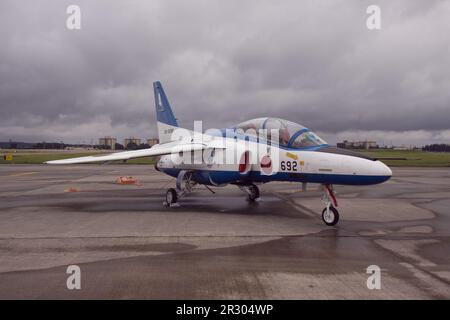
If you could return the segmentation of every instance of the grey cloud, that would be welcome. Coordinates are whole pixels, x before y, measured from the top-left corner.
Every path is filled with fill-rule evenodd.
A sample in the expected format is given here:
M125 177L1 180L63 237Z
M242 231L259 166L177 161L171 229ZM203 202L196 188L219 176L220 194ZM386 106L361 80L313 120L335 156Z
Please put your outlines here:
M250 118L267 115L285 118L299 122L332 138L364 132L379 138L382 130L400 139L396 133L410 132L411 142L446 139L450 116L450 19L450 1L377 1L382 11L382 31L368 31L365 26L367 1L199 1L74 1L82 8L82 31L69 31L65 28L66 8L72 1L45 1L3 0L0 5L0 140L11 138L35 140L47 139L71 141L88 140L106 134L122 137L130 135L148 137L155 134L152 82L159 79L163 82L178 118L190 128L194 120L204 120L205 127L223 127ZM428 135L414 134L426 131Z

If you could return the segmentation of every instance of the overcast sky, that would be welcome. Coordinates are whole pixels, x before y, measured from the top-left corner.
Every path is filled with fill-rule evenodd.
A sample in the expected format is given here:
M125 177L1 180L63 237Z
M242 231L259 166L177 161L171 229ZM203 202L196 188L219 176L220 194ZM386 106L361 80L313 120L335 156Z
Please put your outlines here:
M158 79L162 82L177 117L183 126L192 127L194 120L203 120L205 129L209 127L222 128L247 119L265 116L275 116L298 122L318 132L331 143L344 139L368 139L387 144L423 144L450 141L450 0L356 1L300 1L160 0L84 1L0 0L0 140L90 142L104 135L112 135L121 139L127 136L147 138L156 134L152 82ZM67 30L66 25L66 9L72 3L81 7L81 30ZM366 9L372 3L381 7L381 30L368 30L366 26Z

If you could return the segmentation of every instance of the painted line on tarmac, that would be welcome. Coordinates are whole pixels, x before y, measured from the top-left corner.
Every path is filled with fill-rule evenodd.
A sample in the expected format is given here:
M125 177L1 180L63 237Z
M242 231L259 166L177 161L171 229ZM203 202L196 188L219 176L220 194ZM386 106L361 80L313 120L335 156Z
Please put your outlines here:
M25 176L35 174L39 172L35 171L33 172L29 172L17 173L9 175L10 176Z

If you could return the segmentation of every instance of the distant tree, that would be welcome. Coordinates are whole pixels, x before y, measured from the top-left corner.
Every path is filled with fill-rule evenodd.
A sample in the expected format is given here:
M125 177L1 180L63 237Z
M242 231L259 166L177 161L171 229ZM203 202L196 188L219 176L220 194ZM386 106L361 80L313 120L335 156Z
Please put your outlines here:
M38 149L59 149L63 148L63 144L59 143L47 142L44 142L40 143L36 143L33 147L33 148Z
M450 145L448 144L430 144L432 145L427 145L422 148L423 151L434 152L450 152Z
M109 150L112 148L108 145L97 145L96 148L102 150Z
M136 150L138 149L138 145L136 144L137 143L131 142L127 144L126 149L129 150Z
M143 149L150 148L150 146L149 145L145 143L141 143L138 147L138 149Z
M118 150L123 150L126 148L121 144L119 143L115 143L115 149Z

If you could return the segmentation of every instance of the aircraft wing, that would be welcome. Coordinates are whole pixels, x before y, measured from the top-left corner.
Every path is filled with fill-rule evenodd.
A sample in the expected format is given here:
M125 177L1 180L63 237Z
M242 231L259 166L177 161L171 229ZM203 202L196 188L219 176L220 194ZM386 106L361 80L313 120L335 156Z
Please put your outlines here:
M144 157L165 155L175 153L196 151L214 148L226 148L220 144L214 143L209 144L196 142L176 142L170 142L156 145L150 148L145 149L121 152L113 153L107 155L89 156L58 160L46 161L45 164L79 164L86 163L105 162L121 160L126 160Z

